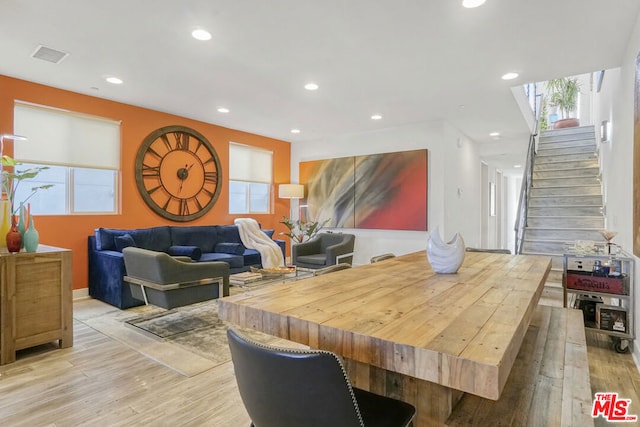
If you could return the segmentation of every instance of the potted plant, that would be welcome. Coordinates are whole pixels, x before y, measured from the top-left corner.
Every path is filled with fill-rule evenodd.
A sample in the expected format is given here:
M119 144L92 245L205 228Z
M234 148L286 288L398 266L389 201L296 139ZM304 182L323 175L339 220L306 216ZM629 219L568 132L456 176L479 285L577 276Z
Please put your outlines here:
M550 94L549 100L551 105L557 107L560 111L561 115L561 119L557 120L553 125L554 129L579 126L579 120L574 117L570 117L571 113L575 112L578 100L578 95L580 92L580 85L577 78L562 77L561 78L549 80L547 84L547 88Z
M18 213L17 210L19 206L16 206L15 199L16 190L21 182L26 179L33 179L43 170L50 169L46 166L40 166L32 168L20 170L18 168L21 164L5 154L2 159L2 192L7 195L11 209L11 214L14 215ZM31 187L31 193L23 200L20 202L23 204L36 194L38 190L47 189L53 186L53 184ZM4 167L12 167L13 171L6 170Z
M312 239L326 224L330 220L328 219L321 223L313 221L306 222L298 219L299 220L290 219L283 215L283 219L280 223L284 224L290 231L282 234L287 236L297 243L302 243L303 241Z
M43 185L32 187L29 195L16 206L15 196L19 185L23 180L35 178L42 170L48 169L48 167L36 167L20 170L18 168L21 164L8 156L2 156L2 196L6 194L7 198L0 200L1 213L2 217L0 223L0 245L6 241L7 250L12 253L19 252L23 245L27 252L36 252L38 245L39 235L34 226L34 222L32 217L29 218L29 228L26 229L26 215L23 209L24 203L36 194L38 190L50 188L52 184ZM16 213L20 209L19 217L20 219L19 224ZM11 171L3 168L6 166L14 169Z

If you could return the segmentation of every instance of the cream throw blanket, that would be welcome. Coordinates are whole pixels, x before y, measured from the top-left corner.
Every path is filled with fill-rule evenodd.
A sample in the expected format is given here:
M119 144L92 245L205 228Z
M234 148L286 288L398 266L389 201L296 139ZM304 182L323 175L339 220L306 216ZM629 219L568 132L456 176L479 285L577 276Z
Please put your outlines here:
M280 247L261 230L256 220L251 218L237 218L234 222L238 227L241 240L244 246L248 248L257 250L260 254L263 268L269 268L284 267L284 258Z

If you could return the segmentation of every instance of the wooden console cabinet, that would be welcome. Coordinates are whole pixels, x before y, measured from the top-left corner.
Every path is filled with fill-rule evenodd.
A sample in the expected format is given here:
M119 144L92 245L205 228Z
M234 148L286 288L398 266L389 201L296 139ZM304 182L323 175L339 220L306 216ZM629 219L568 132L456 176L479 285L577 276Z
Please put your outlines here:
M72 305L72 250L43 245L39 245L37 252L33 253L22 252L14 254L0 252L0 366L15 361L16 351L58 340L60 349L73 346Z

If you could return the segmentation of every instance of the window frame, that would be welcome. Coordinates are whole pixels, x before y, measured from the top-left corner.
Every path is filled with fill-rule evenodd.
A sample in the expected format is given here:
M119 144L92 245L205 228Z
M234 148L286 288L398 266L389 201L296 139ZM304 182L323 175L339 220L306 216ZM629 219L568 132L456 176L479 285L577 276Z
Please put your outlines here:
M35 104L15 100L14 105L14 129L16 133L24 134L29 140L29 126L32 130L33 116L28 114L22 115L22 110L26 112L33 110L38 114L51 114L52 123L69 121L69 126L75 126L79 119L85 123L100 123L110 125L106 133L100 133L98 138L112 145L106 145L107 150L112 150L108 168L97 164L95 160L86 164L72 161L48 161L42 158L22 158L14 146L15 161L19 163L15 168L19 168L24 164L60 168L64 170L64 183L47 181L43 181L40 174L33 180L26 179L21 182L21 191L30 186L41 185L51 183L57 186L64 186L64 202L57 206L55 210L49 212L35 211L36 215L116 215L121 213L121 209L122 125L121 121L84 113L71 111L54 107ZM113 178L111 185L113 210L80 211L75 210L76 200L76 171L82 169L96 171L110 171ZM71 150L78 140L84 141L91 140L86 130L82 132L77 132L77 128L69 127L76 131L73 135L75 139L70 140L66 148ZM32 132L38 135L30 141L19 142L19 144L36 144L36 148L42 145L41 132ZM16 204L23 200L16 199ZM90 204L89 198L85 203ZM49 191L45 189L37 192ZM34 180L37 184L31 185ZM29 148L33 151L33 146Z
M227 210L230 215L247 214L251 215L268 214L273 213L274 207L273 192L274 184L273 161L274 151L245 144L229 141L229 181L228 185L229 197ZM242 177L238 178L232 173L233 169L232 160L232 153L233 147L239 148L257 153L268 154L270 160L269 169L269 181L253 180ZM267 207L265 211L252 210L251 184L267 185L267 190L266 199ZM237 193L232 193L231 187L232 183L245 185L245 192L244 203L245 209L241 212L234 212L231 210L232 204L232 195ZM254 167L248 167L249 171Z

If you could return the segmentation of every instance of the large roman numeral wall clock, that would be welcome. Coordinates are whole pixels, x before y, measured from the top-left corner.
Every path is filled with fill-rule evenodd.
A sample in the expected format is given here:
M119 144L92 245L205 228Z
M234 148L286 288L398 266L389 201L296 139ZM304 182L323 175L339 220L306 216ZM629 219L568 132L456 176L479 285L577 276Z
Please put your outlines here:
M153 211L167 219L184 222L193 220L202 216L213 207L220 193L222 177L220 161L215 150L209 141L200 133L187 127L179 126L169 126L155 130L145 138L137 154L135 164L135 172L137 187L144 200Z

